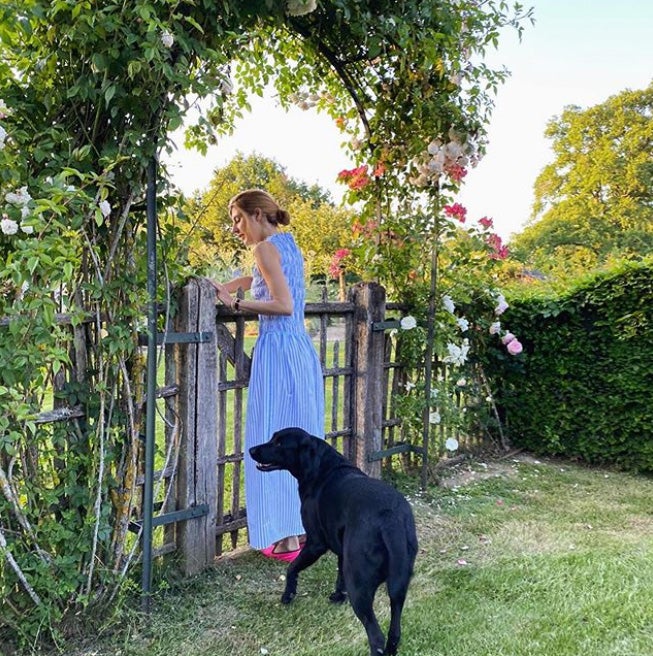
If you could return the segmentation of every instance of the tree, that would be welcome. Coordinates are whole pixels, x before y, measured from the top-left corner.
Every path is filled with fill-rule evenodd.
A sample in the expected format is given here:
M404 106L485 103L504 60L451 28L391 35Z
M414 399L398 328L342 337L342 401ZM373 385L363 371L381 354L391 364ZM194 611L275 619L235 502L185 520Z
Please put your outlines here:
M603 265L611 258L639 259L653 251L653 84L641 91L625 91L596 106L584 110L575 106L566 107L560 117L554 117L547 126L545 135L553 141L554 161L545 167L535 182L535 198L532 223L511 243L515 255L544 271L585 269Z
M291 229L306 259L308 276L326 275L334 253L348 244L354 215L350 210L335 207L328 192L315 185L310 186L287 175L283 166L273 160L259 155L244 156L240 153L224 167L215 171L206 191L190 201L186 209L189 221L186 236L191 266L198 272L215 273L223 277L229 271L246 264L251 265L249 252L233 234L227 208L229 200L241 190L260 186L270 192L291 215Z

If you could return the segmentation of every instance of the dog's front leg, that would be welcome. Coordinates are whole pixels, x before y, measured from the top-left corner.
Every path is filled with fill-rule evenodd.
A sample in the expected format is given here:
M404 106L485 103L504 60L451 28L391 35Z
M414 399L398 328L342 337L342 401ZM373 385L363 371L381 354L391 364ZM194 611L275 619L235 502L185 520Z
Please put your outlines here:
M338 562L337 577L334 592L329 596L329 600L334 603L342 603L346 601L346 590L344 582L343 572L342 568L343 560L341 553L338 556Z
M300 572L313 564L326 552L326 548L311 546L308 540L295 560L291 562L287 570L285 589L280 600L284 604L288 604L293 600L296 595L298 576Z

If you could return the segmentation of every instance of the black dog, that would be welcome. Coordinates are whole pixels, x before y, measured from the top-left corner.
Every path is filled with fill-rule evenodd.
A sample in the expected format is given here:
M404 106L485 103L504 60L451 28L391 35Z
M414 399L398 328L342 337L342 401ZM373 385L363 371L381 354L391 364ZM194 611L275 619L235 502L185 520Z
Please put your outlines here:
M411 508L403 496L387 483L368 477L326 442L298 428L288 428L276 432L268 442L250 449L250 453L260 471L287 470L298 480L302 519L307 539L299 555L288 567L285 590L281 598L282 603L289 604L296 595L298 574L330 550L338 556L338 570L335 592L329 596L332 602L343 602L348 595L354 611L366 629L372 656L383 654L395 655L399 644L401 615L418 548L414 519ZM373 602L377 588L385 580L390 600L391 618L387 641L384 648L384 637L373 610Z

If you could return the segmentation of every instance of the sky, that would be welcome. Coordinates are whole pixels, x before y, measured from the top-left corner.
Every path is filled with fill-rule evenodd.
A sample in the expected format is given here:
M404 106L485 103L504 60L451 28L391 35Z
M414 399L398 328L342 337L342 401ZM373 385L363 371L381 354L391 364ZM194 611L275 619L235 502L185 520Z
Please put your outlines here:
M493 218L496 231L505 240L522 229L530 218L535 178L553 158L550 141L544 137L545 125L570 105L590 108L627 89L645 89L653 80L653 0L523 0L524 6L534 6L535 25L526 24L521 43L513 32L506 32L497 50L488 52L487 61L491 67L506 67L511 75L497 93L492 119L488 127L488 146L486 155L477 167L469 171L457 200L467 207L469 221L486 216ZM295 108L285 113L272 98L252 98L252 112L237 123L233 135L222 139L203 156L180 146L173 156L166 158L174 182L187 194L207 186L215 169L225 165L239 152L245 155L256 153L274 159L294 178L328 189L336 201L341 200L344 189L335 179L339 171L354 165L341 147L343 137L328 116Z

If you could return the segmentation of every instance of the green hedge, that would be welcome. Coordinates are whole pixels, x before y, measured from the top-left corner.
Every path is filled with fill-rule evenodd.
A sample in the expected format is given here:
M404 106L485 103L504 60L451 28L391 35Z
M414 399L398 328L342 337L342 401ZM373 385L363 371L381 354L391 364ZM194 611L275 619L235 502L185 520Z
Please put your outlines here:
M579 457L592 463L610 463L636 471L653 471L653 260L642 263L622 264L608 272L578 283L576 287L560 294L522 291L519 298L509 298L510 307L501 318L524 345L524 353L517 360L508 358L499 351L489 352L486 368L496 391L495 396L512 444L543 453Z

